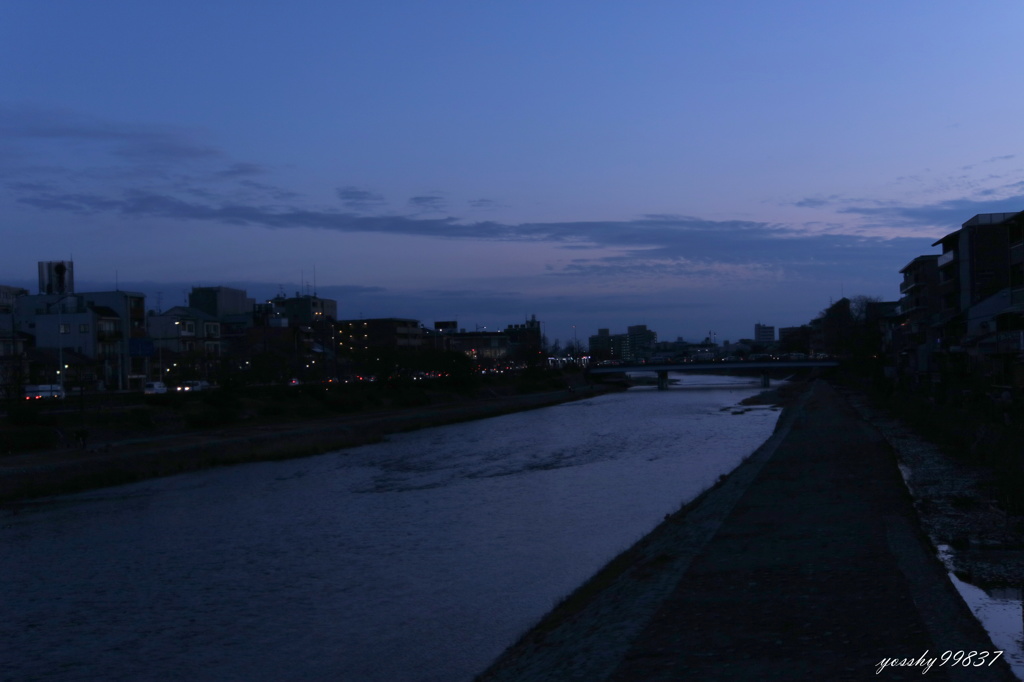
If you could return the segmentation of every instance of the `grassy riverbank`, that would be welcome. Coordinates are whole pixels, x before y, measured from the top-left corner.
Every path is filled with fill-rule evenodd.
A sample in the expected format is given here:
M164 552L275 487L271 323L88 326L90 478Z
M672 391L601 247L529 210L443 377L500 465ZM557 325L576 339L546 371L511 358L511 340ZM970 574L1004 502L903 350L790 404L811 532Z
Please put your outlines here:
M285 393L275 400L218 396L212 392L207 396L155 396L156 400L119 410L117 420L110 409L102 419L97 409L84 421L73 413L26 425L37 438L45 438L48 446L12 452L0 457L0 503L14 503L38 497L76 492L202 469L251 462L302 457L375 442L391 434L547 406L622 388L614 386L590 386L579 375L551 377L531 385L492 383L464 391L386 390L359 393L339 391L330 396L303 389ZM77 428L90 429L84 448L73 437Z

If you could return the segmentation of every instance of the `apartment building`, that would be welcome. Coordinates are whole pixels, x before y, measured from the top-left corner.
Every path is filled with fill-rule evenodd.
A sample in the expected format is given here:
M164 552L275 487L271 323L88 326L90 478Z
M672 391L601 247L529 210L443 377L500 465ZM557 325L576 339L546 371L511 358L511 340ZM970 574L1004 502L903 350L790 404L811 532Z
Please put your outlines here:
M774 344L776 340L775 335L775 326L763 325L758 323L754 325L754 335L753 340L758 344L766 346Z
M898 326L893 340L897 370L904 376L932 375L934 381L946 381L952 377L975 378L1024 386L1024 366L1017 360L1024 351L1024 213L992 213L976 215L962 224L961 228L940 238L932 245L942 247L941 255L917 257L900 271L903 275Z
M376 347L408 349L417 349L423 346L424 333L418 320L403 318L370 318L372 319L340 320L335 324L337 349L340 354L350 354Z
M275 315L289 319L290 324L309 325L331 322L337 320L337 302L331 299L322 298L315 295L298 295L292 298L276 297L267 302L273 306Z
M899 304L900 324L895 333L894 341L898 367L902 373L923 380L931 368L931 355L940 340L938 322L941 311L941 300L939 296L939 280L938 255L931 254L917 257L899 271L903 277L900 287L901 298Z
M218 360L226 353L225 342L222 336L222 325L219 318L201 309L190 306L176 306L158 314L151 314L148 319L149 334L153 345L153 375L168 383L175 383L185 380L196 379L213 380Z
M588 340L591 359L596 362L607 361L642 362L652 357L655 352L657 343L657 334L653 330L649 330L646 325L628 326L626 334L611 334L609 329L599 329L597 335L591 335Z

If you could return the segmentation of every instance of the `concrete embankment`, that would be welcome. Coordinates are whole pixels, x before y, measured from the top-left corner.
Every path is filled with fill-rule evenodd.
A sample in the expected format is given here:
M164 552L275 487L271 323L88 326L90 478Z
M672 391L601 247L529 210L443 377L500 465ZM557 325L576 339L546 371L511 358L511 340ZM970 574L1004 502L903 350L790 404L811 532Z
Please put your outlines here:
M547 406L595 395L610 389L598 386L577 389L497 397L456 404L362 413L291 424L249 424L227 428L190 431L166 435L93 443L85 450L70 448L0 456L0 503L16 503L33 498L81 491L218 466L300 457L376 442L389 434L489 417Z
M784 414L773 437L725 480L673 516L603 570L532 629L478 678L479 682L597 680L657 682L672 680L904 680L926 678L932 680L1015 680L956 591L921 528L892 451L877 431L862 419L830 385L820 381Z

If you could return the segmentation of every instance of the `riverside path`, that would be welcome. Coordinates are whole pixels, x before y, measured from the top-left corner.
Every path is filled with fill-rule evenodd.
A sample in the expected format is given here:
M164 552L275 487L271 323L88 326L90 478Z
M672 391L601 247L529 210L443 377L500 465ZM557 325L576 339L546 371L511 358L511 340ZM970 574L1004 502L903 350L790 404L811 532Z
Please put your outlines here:
M1013 675L954 588L921 529L893 453L879 433L858 416L842 396L820 380L782 420L774 436L721 484L631 548L630 568L620 569L569 615L554 612L478 678L484 680L609 680L614 682L704 680L1014 680Z

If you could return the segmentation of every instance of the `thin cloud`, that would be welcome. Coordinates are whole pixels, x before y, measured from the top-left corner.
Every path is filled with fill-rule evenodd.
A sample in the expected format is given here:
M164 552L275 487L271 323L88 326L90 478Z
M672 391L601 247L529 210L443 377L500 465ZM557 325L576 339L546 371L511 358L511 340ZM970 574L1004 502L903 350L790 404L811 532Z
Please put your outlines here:
M897 205L874 207L852 206L840 209L840 213L864 216L872 219L878 223L892 226L933 227L940 231L952 231L975 215L987 213L1013 213L1024 210L1024 193L1011 196L986 200L966 199L947 200L928 205L910 206L901 206Z
M336 194L341 201L343 206L353 211L359 212L363 212L375 210L385 206L387 202L381 194L367 190L354 186L347 186L336 189Z
M417 214L428 213L443 213L447 211L447 202L443 197L436 195L423 195L421 196L415 196L410 198L407 203Z
M498 201L482 198L469 201L468 205L471 209L481 211L493 211L510 208L509 206Z
M260 164L248 162L238 162L232 164L227 168L216 173L217 176L224 178L230 178L249 177L266 174L267 172L266 168Z
M227 201L189 200L170 194L137 190L126 191L118 198L79 192L65 193L28 189L18 200L39 209L80 214L109 213L136 218L146 216L171 219L257 226L272 229L310 228L346 232L414 235L428 237L482 241L547 242L570 250L610 248L643 261L712 258L726 262L779 262L805 257L822 249L849 248L867 245L877 247L881 239L861 236L817 234L795 226L747 221L712 221L690 216L650 215L631 221L595 221L507 224L490 221L460 224L456 219L409 216L368 216L347 212L289 206L274 207Z
M256 162L230 162L217 148L197 142L187 131L163 126L127 126L60 111L34 117L9 107L0 109L0 132L20 146L60 154L68 146L96 147L104 164L92 164L67 156L73 163L34 164L35 172L12 174L8 190L22 206L71 215L113 215L133 220L153 218L279 230L306 229L385 235L408 235L447 240L548 244L553 247L545 272L568 285L623 286L623 282L660 291L671 285L708 289L717 286L755 287L758 282L796 281L828 276L842 268L861 272L894 273L914 256L931 251L929 243L976 213L1016 211L1024 207L1024 187L1018 180L994 193L984 191L928 205L885 204L831 194L805 196L795 206L828 210L859 218L833 224L704 219L688 214L645 214L629 220L510 223L451 217L446 195L432 191L406 200L407 215L377 215L388 203L379 192L355 184L336 188L334 206L316 206L300 201L298 195L262 181L268 170ZM502 207L495 200L479 198L467 203L471 209L484 211ZM372 291L359 296L387 296L388 292ZM206 164L205 171L194 168L197 160ZM521 297L510 292L510 302Z
M0 106L0 135L11 141L53 141L65 143L92 143L102 146L112 156L137 162L178 162L186 160L217 158L223 155L216 147L196 142L191 134L177 127L152 125L146 126L101 120L64 109L47 109L15 106Z
M242 187L252 190L261 195L270 197L277 201L292 201L300 197L298 193L271 185L250 180L244 180L239 183Z
M827 197L808 197L794 203L794 206L806 208L821 208L833 205L841 198L837 195L832 195Z

